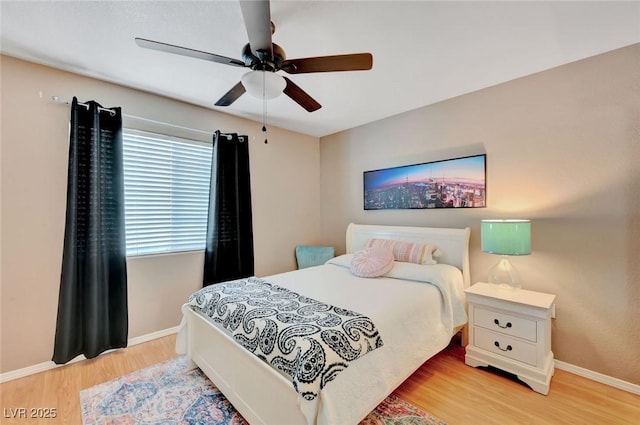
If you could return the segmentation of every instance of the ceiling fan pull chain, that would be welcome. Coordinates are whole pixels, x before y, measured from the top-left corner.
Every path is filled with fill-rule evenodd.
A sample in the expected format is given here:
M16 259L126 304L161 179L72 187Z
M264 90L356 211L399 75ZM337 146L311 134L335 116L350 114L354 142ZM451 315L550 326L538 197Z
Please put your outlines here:
M262 86L263 90L263 123L262 130L265 134L265 138L264 143L268 145L267 132L267 103L266 94L265 90L266 90L265 72L263 70L263 82Z

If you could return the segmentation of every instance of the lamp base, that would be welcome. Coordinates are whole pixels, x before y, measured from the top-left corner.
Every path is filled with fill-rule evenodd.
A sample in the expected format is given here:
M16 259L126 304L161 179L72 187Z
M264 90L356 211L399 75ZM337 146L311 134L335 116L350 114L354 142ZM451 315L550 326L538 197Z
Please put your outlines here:
M496 284L509 289L516 290L521 288L521 282L519 274L506 256L503 256L501 260L489 271L488 278L488 283Z

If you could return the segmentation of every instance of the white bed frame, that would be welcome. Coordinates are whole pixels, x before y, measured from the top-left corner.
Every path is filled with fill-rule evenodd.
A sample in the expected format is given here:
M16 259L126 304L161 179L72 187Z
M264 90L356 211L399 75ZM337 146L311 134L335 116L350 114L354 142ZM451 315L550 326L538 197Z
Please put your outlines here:
M222 392L247 421L253 425L307 424L305 418L298 407L297 394L289 381L267 364L235 342L230 336L185 304L181 309L187 322L187 358L192 366L198 366ZM437 246L443 253L437 259L439 263L451 264L462 270L465 288L469 286L469 268L468 247L470 228L458 229L431 228L396 226L360 225L351 223L347 228L346 243L347 253L352 253L362 249L370 238L392 239L413 242L428 242Z

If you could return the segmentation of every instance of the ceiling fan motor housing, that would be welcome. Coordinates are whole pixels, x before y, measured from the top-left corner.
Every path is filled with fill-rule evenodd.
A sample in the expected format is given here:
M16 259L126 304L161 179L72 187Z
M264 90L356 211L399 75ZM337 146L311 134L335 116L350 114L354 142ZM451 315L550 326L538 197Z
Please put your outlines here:
M258 70L275 72L281 69L282 64L286 58L285 52L281 47L274 43L272 44L273 56L271 58L271 53L265 50L258 50L254 53L251 49L249 44L245 45L242 51L242 58L246 66L254 70Z

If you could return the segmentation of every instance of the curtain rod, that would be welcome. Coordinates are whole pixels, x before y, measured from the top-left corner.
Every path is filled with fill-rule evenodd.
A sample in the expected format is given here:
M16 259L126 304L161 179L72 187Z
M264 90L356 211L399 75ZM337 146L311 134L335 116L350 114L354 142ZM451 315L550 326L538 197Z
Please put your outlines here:
M175 128L189 131L203 134L212 135L215 131L206 131L178 125L155 120L151 119L123 113L122 115L127 118L139 120L155 124L157 124ZM53 102L66 105L71 105L71 101L66 101L61 99L57 96L52 96L51 98ZM100 110L109 112L113 114L115 112L111 109L107 108L100 108ZM232 137L230 134L222 133L220 134L230 140ZM87 108L88 109L89 105L85 103L78 102L78 104Z

